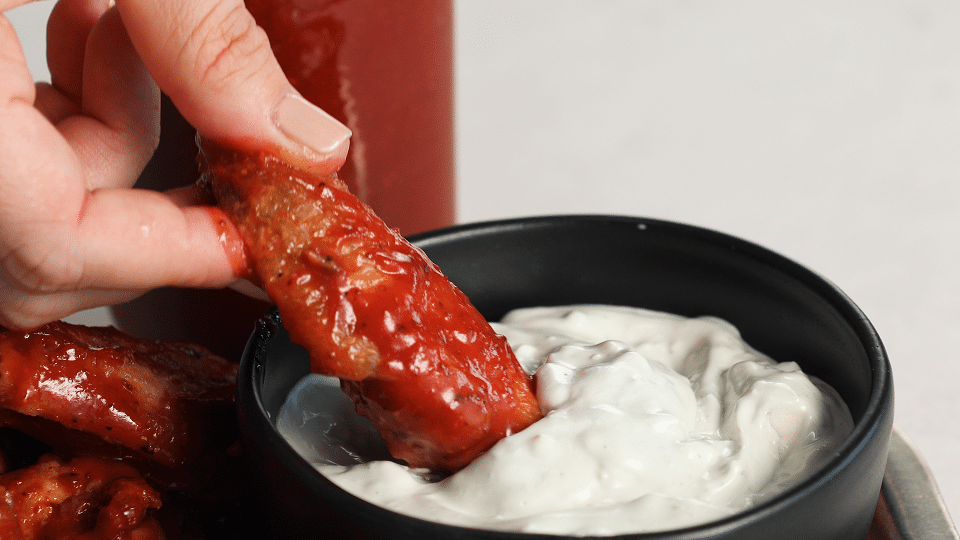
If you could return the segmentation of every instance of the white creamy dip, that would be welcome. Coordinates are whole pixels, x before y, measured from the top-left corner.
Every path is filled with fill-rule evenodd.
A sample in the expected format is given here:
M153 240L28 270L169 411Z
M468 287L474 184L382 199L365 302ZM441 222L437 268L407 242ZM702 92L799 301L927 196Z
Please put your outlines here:
M351 402L327 379L311 375L293 391L278 420L278 428L300 453L341 488L383 507L420 518L472 527L570 535L605 535L668 530L707 522L741 511L794 485L825 460L851 431L854 423L842 400L828 386L803 374L795 363L777 363L747 345L733 326L716 318L686 318L642 309L587 305L516 310L493 328L506 336L527 372L536 372L537 394L544 418L523 431L502 440L460 472L442 480L385 459L360 463L386 454L373 428L353 415Z

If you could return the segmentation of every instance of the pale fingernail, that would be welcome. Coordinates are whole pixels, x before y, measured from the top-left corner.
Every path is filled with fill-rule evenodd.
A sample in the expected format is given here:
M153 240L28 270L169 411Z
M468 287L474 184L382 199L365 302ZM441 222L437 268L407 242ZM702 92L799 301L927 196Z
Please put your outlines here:
M228 286L234 290L250 297L267 302L271 301L266 292L261 288L255 285L251 282L245 279L238 279Z
M276 125L286 136L322 155L328 155L333 153L351 137L352 133L350 129L333 117L298 94L294 93L288 93L281 98L275 108L273 117Z

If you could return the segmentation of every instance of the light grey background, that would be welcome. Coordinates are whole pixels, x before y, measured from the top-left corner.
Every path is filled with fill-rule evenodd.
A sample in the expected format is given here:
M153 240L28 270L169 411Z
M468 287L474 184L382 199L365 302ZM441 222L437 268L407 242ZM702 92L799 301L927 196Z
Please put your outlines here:
M460 221L549 213L621 213L689 222L745 237L787 255L828 277L846 291L874 322L892 357L896 384L896 425L916 444L932 468L953 516L960 519L960 100L960 2L944 0L810 0L790 2L751 0L462 0L457 2L459 209ZM24 39L37 78L44 78L42 24L52 4L47 1L15 9L10 15Z

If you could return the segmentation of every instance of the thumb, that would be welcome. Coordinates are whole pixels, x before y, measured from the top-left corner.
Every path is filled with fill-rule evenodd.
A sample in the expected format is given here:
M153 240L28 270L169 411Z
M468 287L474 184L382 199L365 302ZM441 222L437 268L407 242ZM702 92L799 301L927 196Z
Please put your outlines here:
M289 83L273 54L265 32L257 25L241 0L117 0L116 4L135 48L160 88L169 96L186 120L206 137L244 146L265 145L295 164L322 174L332 173L343 165L349 145L350 130L325 112L303 99Z

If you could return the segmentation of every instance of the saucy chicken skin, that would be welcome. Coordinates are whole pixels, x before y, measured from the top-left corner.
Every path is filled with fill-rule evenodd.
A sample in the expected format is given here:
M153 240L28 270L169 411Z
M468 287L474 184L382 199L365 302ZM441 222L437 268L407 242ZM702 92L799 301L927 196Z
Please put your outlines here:
M0 475L0 536L6 540L161 540L165 538L157 518L151 511L161 507L160 493L150 486L135 469L121 462L95 457L79 457L66 462L53 455L45 455L33 465Z
M340 378L343 390L355 400L357 412L369 418L382 434L392 455L413 467L449 472L457 471L502 438L523 429L541 417L530 377L524 373L504 338L498 335L468 300L421 251L380 220L371 209L358 200L335 175L319 177L293 167L269 153L238 151L205 140L201 145L202 180L245 242L254 277L275 303L292 340L309 351L312 371Z
M79 539L100 540L181 538L180 525L194 526L197 511L212 512L233 504L244 488L240 457L232 450L237 438L234 403L236 366L196 345L179 342L158 342L132 337L114 328L85 327L55 321L33 331L0 331L0 454L0 539ZM10 443L10 429L33 442L29 451ZM168 499L177 502L160 514ZM159 515L167 516L161 529Z
M0 424L14 427L49 445L62 454L92 454L131 459L147 464L159 474L164 468L174 470L197 462L207 450L233 434L236 366L196 345L180 342L158 342L134 338L112 327L87 327L56 321L30 332L0 331Z

